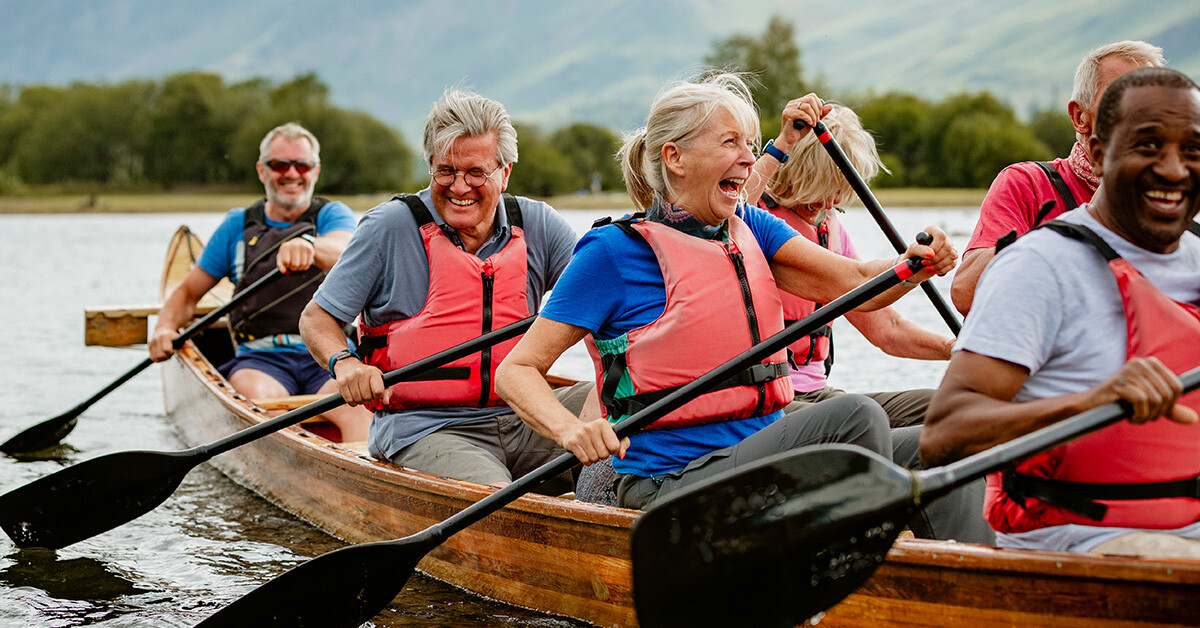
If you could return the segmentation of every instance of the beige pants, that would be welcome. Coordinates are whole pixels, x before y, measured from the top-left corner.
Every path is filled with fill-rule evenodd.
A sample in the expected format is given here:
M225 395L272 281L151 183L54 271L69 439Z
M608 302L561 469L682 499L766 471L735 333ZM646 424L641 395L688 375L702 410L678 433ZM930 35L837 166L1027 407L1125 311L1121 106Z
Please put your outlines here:
M1200 539L1190 539L1167 533L1151 532L1131 532L1101 543L1087 553L1094 554L1108 554L1187 558L1200 558Z

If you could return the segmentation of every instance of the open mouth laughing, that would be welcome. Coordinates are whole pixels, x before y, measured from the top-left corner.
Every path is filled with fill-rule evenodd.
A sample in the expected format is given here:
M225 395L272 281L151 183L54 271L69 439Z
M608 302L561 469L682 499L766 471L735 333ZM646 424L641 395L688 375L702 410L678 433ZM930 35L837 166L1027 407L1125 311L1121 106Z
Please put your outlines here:
M723 195L735 201L739 199L746 180L745 178L727 178L720 181L719 186Z

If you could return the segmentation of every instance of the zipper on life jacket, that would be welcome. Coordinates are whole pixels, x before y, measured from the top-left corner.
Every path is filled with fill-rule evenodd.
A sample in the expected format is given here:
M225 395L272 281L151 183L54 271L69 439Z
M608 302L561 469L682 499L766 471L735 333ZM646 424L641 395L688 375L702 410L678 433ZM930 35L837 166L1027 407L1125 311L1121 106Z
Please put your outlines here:
M743 255L739 252L734 252L727 242L725 246L727 255L732 261L738 279L748 323L752 344L757 345L760 341L760 337L757 320L757 316L754 308L750 286L745 269ZM758 403L753 416L759 416L765 407L766 395L765 383L758 383L756 387L758 392Z
M489 261L484 263L484 268L481 274L483 299L482 334L492 331L494 282L494 266ZM480 394L479 407L485 407L490 397L490 375L491 345L481 349L480 372L481 390Z

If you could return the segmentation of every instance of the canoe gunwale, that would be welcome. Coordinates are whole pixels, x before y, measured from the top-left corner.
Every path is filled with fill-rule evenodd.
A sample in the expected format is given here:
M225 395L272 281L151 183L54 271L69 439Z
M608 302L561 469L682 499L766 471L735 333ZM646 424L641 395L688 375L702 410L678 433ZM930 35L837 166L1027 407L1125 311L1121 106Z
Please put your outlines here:
M1200 625L1200 561L1181 559L1147 559L1008 549L946 541L900 539L876 573L860 591L826 613L822 626L925 625L933 612L953 623L968 622L982 626L1025 624L1068 628L1073 626ZM581 619L602 626L636 626L631 597L628 531L639 512L548 496L526 495L446 542L418 565L424 573L467 591L524 608ZM293 492L272 485L273 477L256 463L233 462L258 448L265 451L252 457L261 462L265 456L298 457L328 466L320 475L343 473L396 492L430 498L442 518L493 492L493 488L400 467L334 443L300 427L294 426L212 459L211 463L231 479L329 534L353 544L405 536L392 530L394 515L359 509L365 521L356 526L341 525L318 516L324 511L295 503ZM164 368L164 393L171 419L190 446L230 434L226 431L196 440L196 419L171 410L178 402L177 388L188 386L228 415L221 430L238 430L275 415L238 394L190 342ZM516 526L539 539L573 526L572 534L599 547L597 553L570 558L572 571L588 573L562 575L556 585L572 593L540 591L528 584L474 571L511 558L516 570L553 567L553 557L495 553L496 540L529 553L537 550L537 541L515 540L506 535ZM1132 608L1097 606L1098 591Z

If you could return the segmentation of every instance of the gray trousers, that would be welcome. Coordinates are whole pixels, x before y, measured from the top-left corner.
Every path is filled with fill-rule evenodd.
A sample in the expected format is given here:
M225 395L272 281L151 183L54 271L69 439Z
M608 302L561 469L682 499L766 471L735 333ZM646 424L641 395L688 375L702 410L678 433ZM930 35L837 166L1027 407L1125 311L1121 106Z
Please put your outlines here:
M695 460L682 469L660 476L619 475L616 485L617 502L623 507L645 509L663 497L708 478L761 458L807 445L838 443L853 444L891 457L897 464L912 469L919 468L918 445L920 426L890 429L887 416L878 404L864 396L847 394L816 404L808 404L733 446L716 451ZM919 512L908 525L916 537L994 544L994 534L982 518L984 483L978 480L947 495Z
M877 402L887 414L891 427L896 428L922 424L931 398L936 391L932 389L914 389L903 391L868 393L859 393ZM828 386L824 388L806 393L795 393L795 400L784 409L786 414L798 409L805 404L815 403L847 394L842 390Z
M557 443L538 434L512 412L493 418L468 421L445 427L422 438L396 453L391 459L395 464L435 474L484 484L507 483L528 473L565 452ZM555 393L561 403L578 416L589 392L595 385L591 382L581 382L573 386L556 389ZM537 492L553 495L571 492L573 484L571 473L566 473L540 486Z

